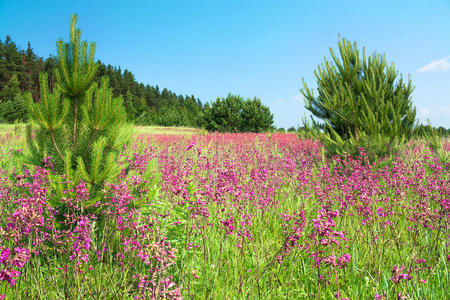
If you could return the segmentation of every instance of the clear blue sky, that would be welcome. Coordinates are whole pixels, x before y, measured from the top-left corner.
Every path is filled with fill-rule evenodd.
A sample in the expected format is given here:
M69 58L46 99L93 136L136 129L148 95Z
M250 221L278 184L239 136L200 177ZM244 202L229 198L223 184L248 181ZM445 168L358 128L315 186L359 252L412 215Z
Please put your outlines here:
M428 118L434 126L450 127L450 0L332 1L229 1L149 1L34 1L0 0L0 39L4 40L7 33L24 50L29 40L35 52L44 57L55 53L55 44L57 37L67 40L70 16L77 12L83 39L97 42L97 58L108 64L119 66L134 73L137 81L167 88L179 94L195 95L204 103L231 92L247 97L257 96L273 111L276 126L286 128L300 124L301 117L307 114L300 92L302 76L310 86L315 86L314 70L329 54L329 47L337 48L338 34L365 47L367 52L377 51L386 54L387 60L395 63L397 70L405 76L410 74L415 88L413 99L420 121L425 123Z

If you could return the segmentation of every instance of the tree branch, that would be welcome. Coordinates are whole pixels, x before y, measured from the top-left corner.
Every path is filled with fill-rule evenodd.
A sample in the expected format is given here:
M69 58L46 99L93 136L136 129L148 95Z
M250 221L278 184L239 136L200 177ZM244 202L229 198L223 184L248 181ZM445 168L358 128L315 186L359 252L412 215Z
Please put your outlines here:
M79 103L76 103L75 106L74 118L73 135L73 153L75 153L77 144L77 134L76 130L77 128L78 109L77 104Z
M63 162L64 164L65 162L65 161L58 147L54 137L53 132L52 130L49 130L51 139L54 147L57 152L58 156L60 157Z

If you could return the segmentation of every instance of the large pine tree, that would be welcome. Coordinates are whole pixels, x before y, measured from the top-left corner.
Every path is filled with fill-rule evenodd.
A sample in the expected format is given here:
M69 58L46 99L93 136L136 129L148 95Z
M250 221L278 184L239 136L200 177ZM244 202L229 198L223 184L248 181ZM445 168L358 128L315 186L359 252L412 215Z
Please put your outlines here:
M121 98L113 98L108 78L102 78L100 86L93 81L98 65L94 60L95 48L95 43L80 42L81 31L76 28L77 15L71 17L70 40L67 44L61 40L57 40L57 67L55 71L55 85L53 91L49 90L48 76L45 72L40 75L40 101L35 103L29 95L28 100L28 106L32 123L27 130L27 142L31 151L30 162L42 166L50 156L56 172L69 176L68 180L77 181L81 179L88 183L95 190L101 186L104 181L112 178L118 173L119 169L116 161L118 153L129 138L131 130L126 124L126 113Z
M330 47L332 62L326 60L314 73L317 80L317 96L313 96L313 91L307 86L304 80L302 92L306 102L306 108L316 117L323 120L325 124L323 132L319 136L331 154L342 153L357 154L359 147L363 147L374 155L386 155L392 147L400 141L409 138L412 134L416 112L411 100L411 95L413 88L410 79L405 83L392 64L388 64L384 56L376 53L366 58L364 48L361 55L355 43L351 44L348 40L339 38L339 58Z

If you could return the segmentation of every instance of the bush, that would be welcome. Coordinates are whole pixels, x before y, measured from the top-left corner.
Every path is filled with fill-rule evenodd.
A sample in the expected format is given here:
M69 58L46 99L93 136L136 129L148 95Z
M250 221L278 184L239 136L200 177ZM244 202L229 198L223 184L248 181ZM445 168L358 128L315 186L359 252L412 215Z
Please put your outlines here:
M223 132L263 132L273 130L273 115L268 107L262 104L259 98L255 97L252 99L249 98L245 100L240 96L230 94L225 98L217 98L216 101L211 104L207 103L204 109L204 125L207 130Z

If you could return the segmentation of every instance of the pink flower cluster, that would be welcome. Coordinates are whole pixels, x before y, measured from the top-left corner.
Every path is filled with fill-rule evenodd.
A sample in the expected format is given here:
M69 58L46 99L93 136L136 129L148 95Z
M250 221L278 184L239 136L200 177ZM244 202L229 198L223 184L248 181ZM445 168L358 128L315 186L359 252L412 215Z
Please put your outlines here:
M2 246L0 246L0 281L7 282L12 286L16 283L17 277L19 277L21 273L20 269L24 267L25 264L29 261L30 257L30 253L28 249L18 247L14 248L12 252L11 252L10 248L5 248Z

